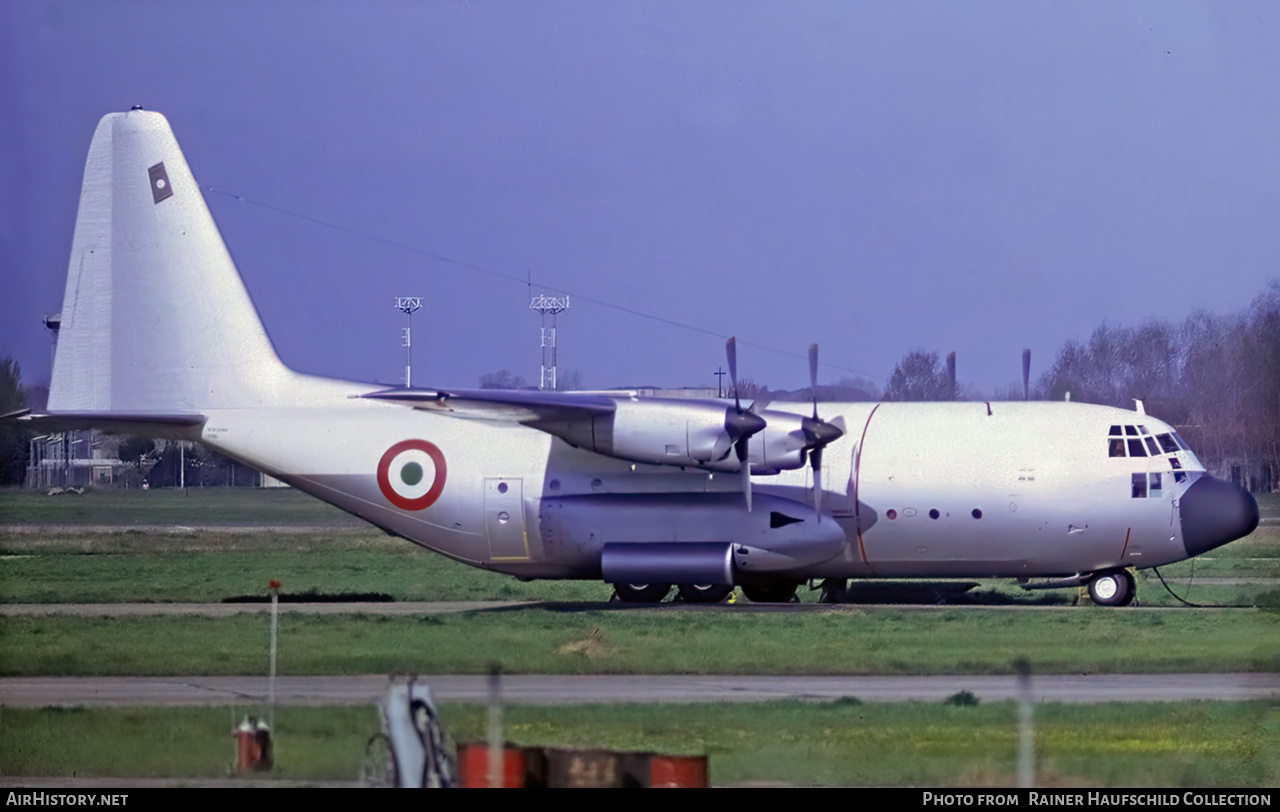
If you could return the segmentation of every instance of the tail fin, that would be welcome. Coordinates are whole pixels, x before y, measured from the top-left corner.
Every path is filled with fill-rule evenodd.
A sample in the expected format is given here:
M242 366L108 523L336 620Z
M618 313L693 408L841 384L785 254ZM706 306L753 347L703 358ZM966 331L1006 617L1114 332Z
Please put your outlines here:
M265 405L277 403L297 377L277 357L165 117L152 111L135 110L104 116L95 131L87 160L75 229L49 398L49 411L154 413Z

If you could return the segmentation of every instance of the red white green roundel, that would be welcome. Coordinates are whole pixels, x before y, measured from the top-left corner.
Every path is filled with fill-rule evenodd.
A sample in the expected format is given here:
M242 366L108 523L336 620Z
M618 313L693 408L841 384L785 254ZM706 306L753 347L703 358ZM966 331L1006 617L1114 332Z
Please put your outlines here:
M402 509L415 511L425 509L434 503L442 493L446 479L446 464L442 452L432 443L421 440L406 440L392 446L382 456L377 469L377 482L383 494L389 502Z

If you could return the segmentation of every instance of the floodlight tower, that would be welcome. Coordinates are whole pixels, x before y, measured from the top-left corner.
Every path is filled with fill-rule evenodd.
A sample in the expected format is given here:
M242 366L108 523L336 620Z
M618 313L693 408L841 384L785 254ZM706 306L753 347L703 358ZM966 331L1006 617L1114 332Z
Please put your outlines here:
M562 298L540 295L531 299L530 309L538 311L542 316L541 338L542 360L539 390L555 390L557 357L556 350L556 331L557 315L569 308L569 295Z
M403 341L402 345L406 350L405 388L411 388L411 315L421 307L421 297L396 297L394 307L406 314L406 325L403 329Z

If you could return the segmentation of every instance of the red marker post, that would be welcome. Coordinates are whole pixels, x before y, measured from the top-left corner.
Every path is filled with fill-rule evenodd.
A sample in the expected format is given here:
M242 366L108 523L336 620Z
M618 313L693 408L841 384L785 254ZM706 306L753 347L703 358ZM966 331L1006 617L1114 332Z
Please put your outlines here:
M271 620L269 666L269 727L274 730L275 691L276 673L277 645L278 611L278 599L281 582L272 578L269 582L269 593L271 597Z

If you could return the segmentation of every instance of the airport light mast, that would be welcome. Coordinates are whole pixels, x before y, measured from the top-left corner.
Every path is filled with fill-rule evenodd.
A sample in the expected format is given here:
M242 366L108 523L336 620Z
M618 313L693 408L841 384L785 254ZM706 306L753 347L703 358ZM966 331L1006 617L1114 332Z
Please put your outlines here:
M421 297L396 297L394 307L406 314L406 325L403 329L403 341L402 345L406 350L405 388L411 388L411 315L421 307Z
M556 369L557 363L556 340L556 316L569 308L569 295L560 298L543 295L531 298L530 309L540 312L542 319L541 335L542 363L539 390L556 390Z

